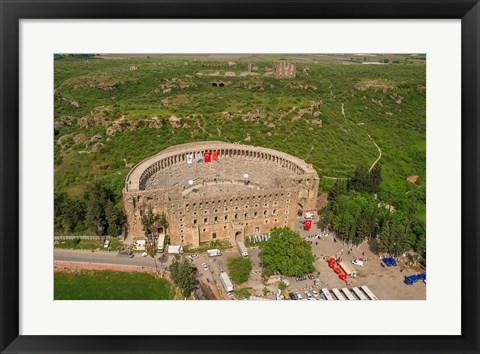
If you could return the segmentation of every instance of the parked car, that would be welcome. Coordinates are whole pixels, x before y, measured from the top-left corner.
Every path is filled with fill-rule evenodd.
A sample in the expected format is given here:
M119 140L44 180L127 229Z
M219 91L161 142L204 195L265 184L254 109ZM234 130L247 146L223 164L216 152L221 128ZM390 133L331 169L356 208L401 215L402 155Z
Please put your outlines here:
M352 260L352 264L362 267L364 266L364 262L361 260L355 258Z
M295 293L291 292L290 291L289 295L292 301L293 300L297 300L297 297Z
M206 263L202 263L202 266L204 270L208 270L208 265Z
M110 244L110 240L106 240L103 246L105 249L109 248Z
M296 293L297 300L302 300L303 298L301 294L300 293Z
M143 252L142 255L142 257L147 257L147 252Z

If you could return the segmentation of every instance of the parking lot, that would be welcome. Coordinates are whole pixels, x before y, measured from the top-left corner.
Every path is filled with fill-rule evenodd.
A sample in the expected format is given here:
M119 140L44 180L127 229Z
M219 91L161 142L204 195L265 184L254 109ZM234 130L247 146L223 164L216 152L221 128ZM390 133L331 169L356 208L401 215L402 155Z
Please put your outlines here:
M426 284L420 281L412 285L406 285L403 281L405 276L421 272L419 267L408 267L400 260L397 267L383 267L381 258L371 252L366 242L357 247L350 249L338 239L335 243L333 234L314 239L309 237L318 234L322 234L322 230L318 229L314 225L310 231L303 230L302 219L300 218L297 225L297 229L304 238L311 243L315 261L316 272L312 274L310 278L298 281L293 277L285 277L291 284L285 291L303 294L307 291L313 290L319 293L322 288L330 289L334 288L357 287L366 285L380 300L426 300ZM226 295L219 277L220 271L227 271L227 258L239 256L239 251L235 247L223 252L220 256L210 257L205 253L198 254L198 258L192 260L191 264L197 268L197 279L205 285L210 287L216 299L234 299ZM263 288L267 287L271 291L265 297L275 300L278 284L265 285L261 275L262 270L259 255L260 251L258 247L248 248L249 256L253 264L253 268L248 281L236 287L238 289L247 287L252 295L264 298ZM348 263L357 271L357 276L347 278L348 284L343 280L330 268L328 262L324 260L331 257L339 258ZM353 258L361 258L365 262L363 267L351 264ZM161 267L167 268L173 256L169 255ZM314 285L314 278L319 280L318 285ZM206 270L201 264L206 263Z

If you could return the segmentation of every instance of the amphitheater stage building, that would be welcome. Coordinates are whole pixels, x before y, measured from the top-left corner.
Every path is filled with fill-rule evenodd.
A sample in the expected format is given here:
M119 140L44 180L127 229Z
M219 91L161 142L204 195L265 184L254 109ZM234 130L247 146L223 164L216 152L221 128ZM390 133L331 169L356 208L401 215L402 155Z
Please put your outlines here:
M226 240L233 244L237 241L243 241L245 236L267 233L274 227L288 227L295 229L298 209L311 210L315 208L319 184L318 175L311 165L298 158L282 152L266 148L213 141L191 143L173 146L137 164L128 174L123 192L124 207L127 215L127 240L144 239L145 235L141 220L144 213L151 208L154 214L165 214L169 225L167 232L170 238L170 244L197 247L203 242ZM154 236L164 231L160 225L154 225L151 231Z

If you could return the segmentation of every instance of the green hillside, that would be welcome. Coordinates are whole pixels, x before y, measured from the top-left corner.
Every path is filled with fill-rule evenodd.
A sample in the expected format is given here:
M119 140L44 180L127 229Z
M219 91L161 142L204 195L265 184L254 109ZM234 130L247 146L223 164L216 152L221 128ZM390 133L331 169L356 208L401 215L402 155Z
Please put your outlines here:
M345 56L262 56L239 57L175 56L80 58L58 56L55 65L55 192L65 192L72 197L80 197L96 179L112 189L119 200L125 177L133 164L171 145L202 140L217 140L263 146L290 153L312 164L322 178L322 190L332 185L334 178L350 176L359 163L370 167L379 155L375 142L382 151L381 163L383 175L380 198L394 205L406 203L406 193L425 193L426 172L426 69L424 56L390 55L373 57ZM279 79L268 74L273 60L288 59L297 62L297 77L293 79ZM389 65L362 65L361 61L379 61L385 58L389 61ZM424 198L420 198L418 217L425 220ZM180 118L180 127L173 127L168 121L172 115ZM415 185L405 180L411 175L421 176Z

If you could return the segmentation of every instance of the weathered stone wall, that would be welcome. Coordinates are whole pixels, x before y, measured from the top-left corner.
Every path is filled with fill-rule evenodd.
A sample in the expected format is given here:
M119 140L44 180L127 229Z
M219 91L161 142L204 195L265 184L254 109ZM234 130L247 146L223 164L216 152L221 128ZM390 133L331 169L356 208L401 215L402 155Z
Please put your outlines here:
M296 76L296 64L292 62L286 61L275 61L273 64L273 73L275 77L282 78L295 78Z
M274 150L250 146L217 142L200 142L171 147L152 157L143 161L133 168L127 177L124 193L124 202L128 226L127 235L129 239L143 238L144 234L141 223L141 216L149 205L155 214L165 213L169 224L168 233L171 239L171 244L198 246L201 242L226 239L233 243L249 235L267 233L273 227L288 226L294 230L297 208L311 209L315 208L319 182L318 175L312 167L296 157ZM218 152L218 161L187 164L186 154L202 153L208 150ZM248 184L242 177L246 170L249 174ZM188 184L187 178L191 178L195 181L192 186Z

